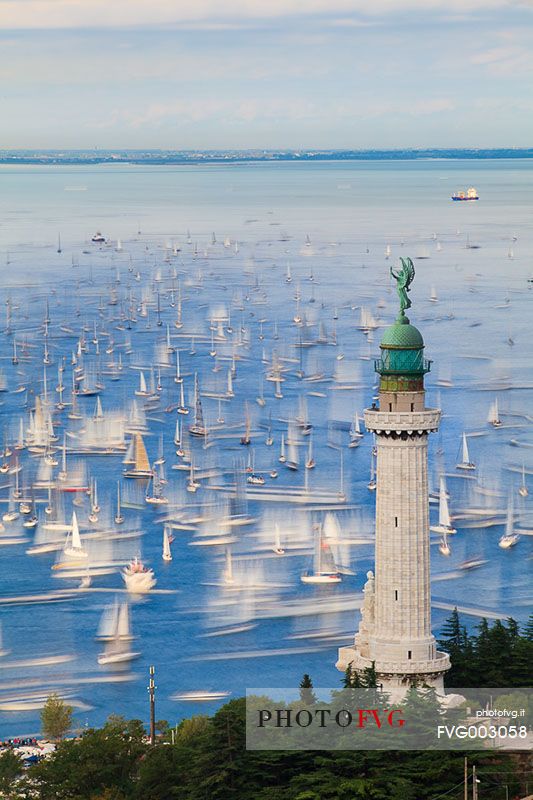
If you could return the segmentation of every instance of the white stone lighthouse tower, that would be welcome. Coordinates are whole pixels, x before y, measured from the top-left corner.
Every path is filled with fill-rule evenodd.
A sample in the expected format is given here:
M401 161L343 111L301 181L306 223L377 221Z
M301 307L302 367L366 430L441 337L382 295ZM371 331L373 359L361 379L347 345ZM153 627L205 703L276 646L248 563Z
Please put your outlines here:
M340 648L337 668L344 671L350 663L354 670L361 671L374 662L379 684L394 695L414 684L431 686L443 693L443 675L450 668L449 655L437 651L431 628L428 468L428 433L438 430L440 410L425 407L424 375L430 370L430 362L424 358L424 343L420 332L411 324L404 311L411 306L407 293L414 276L412 260L402 260L402 270L396 274L401 311L394 324L385 331L380 346L382 355L375 363L375 370L380 376L379 405L365 411L365 428L375 433L377 449L375 574L368 572L365 586L361 622L353 646Z

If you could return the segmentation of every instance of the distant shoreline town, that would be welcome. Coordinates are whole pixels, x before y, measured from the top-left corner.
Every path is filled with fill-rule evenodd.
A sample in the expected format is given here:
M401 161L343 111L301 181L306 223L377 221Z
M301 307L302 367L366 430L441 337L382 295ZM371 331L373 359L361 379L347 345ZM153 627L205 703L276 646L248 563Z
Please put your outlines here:
M230 150L78 150L0 150L0 164L53 165L133 164L143 165L249 163L278 162L361 161L442 160L455 160L526 159L533 158L533 148L498 148L494 149L402 149L380 150Z

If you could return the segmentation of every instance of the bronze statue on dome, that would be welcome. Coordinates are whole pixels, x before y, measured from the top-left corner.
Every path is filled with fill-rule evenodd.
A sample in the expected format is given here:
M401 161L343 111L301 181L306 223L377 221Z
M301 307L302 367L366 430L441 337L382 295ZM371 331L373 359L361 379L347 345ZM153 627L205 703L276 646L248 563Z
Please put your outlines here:
M402 264L402 268L399 272L395 273L392 266L390 269L391 276L396 280L397 286L397 290L400 301L400 310L399 319L405 318L405 310L412 305L408 295L410 290L410 286L414 278L415 272L414 266L411 258L404 259L400 258Z

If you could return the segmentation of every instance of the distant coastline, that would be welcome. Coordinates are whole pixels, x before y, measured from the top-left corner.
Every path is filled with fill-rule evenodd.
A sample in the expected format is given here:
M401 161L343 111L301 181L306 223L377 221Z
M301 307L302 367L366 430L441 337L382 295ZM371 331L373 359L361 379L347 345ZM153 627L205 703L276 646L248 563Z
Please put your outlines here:
M328 150L322 149L254 150L201 150L197 151L181 150L0 150L0 165L81 165L114 164L155 165L250 163L344 161L394 161L417 160L491 160L528 159L533 158L533 148L512 148L476 149L461 148L457 149L406 149L384 150Z

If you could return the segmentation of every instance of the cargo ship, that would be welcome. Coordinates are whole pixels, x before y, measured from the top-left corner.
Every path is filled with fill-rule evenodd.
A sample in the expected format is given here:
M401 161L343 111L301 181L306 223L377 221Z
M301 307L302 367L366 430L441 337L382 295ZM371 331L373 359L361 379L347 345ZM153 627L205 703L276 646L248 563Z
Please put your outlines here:
M461 201L478 200L479 198L477 191L474 187L470 187L466 192L461 190L452 195L451 199L454 201Z

